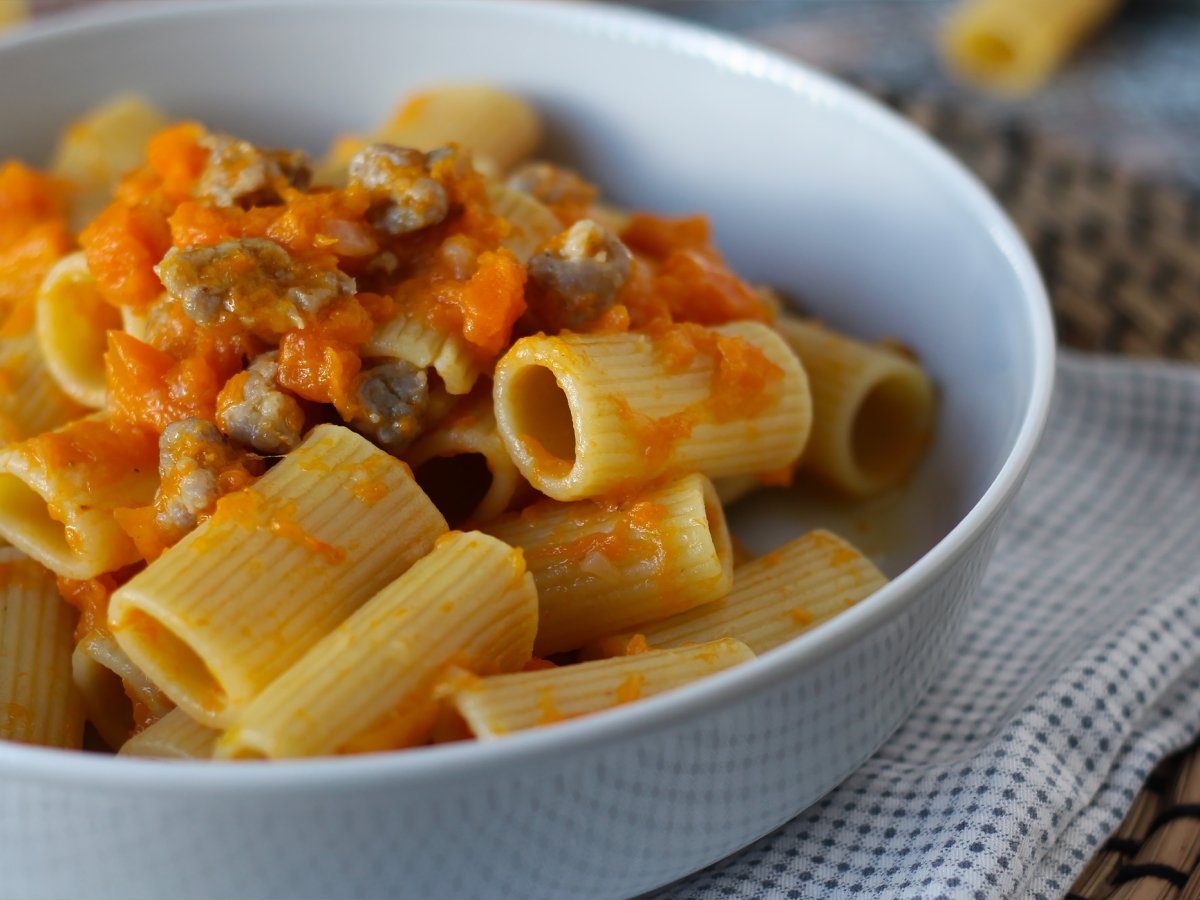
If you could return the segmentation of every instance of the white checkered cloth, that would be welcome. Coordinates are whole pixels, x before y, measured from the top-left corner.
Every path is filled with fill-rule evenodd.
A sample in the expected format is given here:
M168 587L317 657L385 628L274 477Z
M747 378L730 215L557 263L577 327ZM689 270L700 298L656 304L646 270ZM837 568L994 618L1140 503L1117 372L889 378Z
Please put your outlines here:
M1061 897L1124 816L1154 764L1200 733L1200 368L1063 354L1048 432L1010 515L978 600L967 615L959 650L910 719L874 757L832 793L787 825L738 854L666 890L661 896L673 898L826 897Z

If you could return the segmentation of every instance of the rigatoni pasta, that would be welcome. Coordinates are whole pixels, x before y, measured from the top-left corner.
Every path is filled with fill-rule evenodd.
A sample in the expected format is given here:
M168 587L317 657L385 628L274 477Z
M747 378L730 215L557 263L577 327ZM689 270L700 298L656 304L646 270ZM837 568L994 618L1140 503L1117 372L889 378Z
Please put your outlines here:
M1005 93L1024 93L1041 85L1058 69L1074 50L1116 10L1121 0L1057 0L1053 4L1036 0L962 0L946 22L941 39L943 53L953 72L978 85Z
M894 486L910 473L932 438L936 401L932 382L921 366L892 347L862 343L815 323L784 316L775 323L808 372L814 412L814 426L801 463L804 468L851 496L867 496Z
M534 492L518 471L497 431L489 389L477 393L455 407L405 454L405 459L412 468L416 481L445 515L453 527L466 522L484 522L495 518L523 499L529 499Z
M496 676L473 680L453 694L454 705L478 739L493 739L512 732L552 724L659 694L752 659L755 654L742 642L727 638L685 648L644 652L636 655L518 674Z
M119 747L136 731L144 728L173 709L174 705L151 679L134 664L120 647L106 627L99 625L86 633L77 641L72 657L72 674L91 723L110 746Z
M227 725L261 690L361 604L430 550L447 525L415 483L408 468L344 427L327 425L315 427L306 441L252 487L221 499L212 517L113 594L107 622L122 649L176 703L204 724Z
M782 468L795 462L804 448L812 419L806 374L784 342L766 326L751 322L737 322L711 329L678 327L651 334L534 336L519 340L498 364L494 379L497 424L515 463L530 483L553 499L573 500L647 482L672 471L699 471L714 478Z
M124 756L169 759L207 759L211 757L220 733L197 722L180 709L174 709L144 729L136 733L119 747L118 754Z
M148 503L155 494L157 454L154 439L140 431L123 428L103 414L82 418L19 443L0 449L0 536L54 572L71 578L87 579L132 563L140 559L135 543L117 522L116 510Z
M326 754L349 748L361 750L408 746L419 741L432 727L440 704L433 691L450 666L458 666L482 675L516 670L530 658L537 621L537 594L520 552L498 540L476 532L454 532L442 538L426 557L364 604L271 685L239 715L215 748L217 757L282 757Z
M0 571L18 573L0 593L0 709L0 737L78 747L86 716L90 738L129 759L244 760L371 752L502 735L613 708L724 670L786 641L882 587L885 578L845 540L819 530L756 558L730 534L723 505L813 475L860 495L898 482L915 464L932 423L932 387L916 360L793 320L772 290L746 281L728 266L703 216L667 217L611 204L582 173L534 155L543 125L527 101L489 86L435 87L410 98L371 136L338 139L319 166L298 150L264 147L159 110L137 97L116 98L66 129L48 174L13 161L0 166L0 535Z
M0 739L57 747L77 749L83 744L84 711L80 696L71 678L72 633L75 626L76 613L58 596L53 575L36 563L9 547L0 550Z
M107 345L107 330L122 328L122 314L103 300L88 269L84 254L77 252L63 259L47 274L38 291L36 311L36 331L38 346L46 367L59 389L79 405L98 410L105 405L106 391L104 358Z
M763 556L745 562L735 569L732 589L721 599L639 627L637 634L612 635L588 648L588 656L617 656L625 654L632 643L657 648L680 647L730 636L744 642L757 654L764 653L826 621L880 589L888 581L878 568L851 544L825 530L812 531Z
M523 550L539 592L539 625L535 651L539 657L579 647L588 641L629 626L655 620L717 599L729 592L732 576L732 549L723 511L710 481L700 474L693 474L631 497L617 506L583 500L570 503L543 500L485 526L488 532Z

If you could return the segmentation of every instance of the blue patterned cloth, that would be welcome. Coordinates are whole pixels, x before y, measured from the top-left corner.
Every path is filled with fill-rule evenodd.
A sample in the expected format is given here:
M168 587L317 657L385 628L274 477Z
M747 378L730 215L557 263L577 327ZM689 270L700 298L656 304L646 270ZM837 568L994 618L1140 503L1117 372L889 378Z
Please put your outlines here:
M958 652L908 721L876 755L840 787L786 826L736 855L660 893L668 898L831 897L1062 897L1101 844L1120 823L1154 764L1200 733L1200 368L1063 354L1048 431L1005 527L981 595L968 614Z

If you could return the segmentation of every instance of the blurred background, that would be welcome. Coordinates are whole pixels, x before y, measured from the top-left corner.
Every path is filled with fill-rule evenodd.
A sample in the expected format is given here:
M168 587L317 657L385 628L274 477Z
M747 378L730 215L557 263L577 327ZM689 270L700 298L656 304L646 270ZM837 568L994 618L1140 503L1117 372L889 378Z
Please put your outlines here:
M962 0L651 0L632 4L739 34L799 57L824 69L884 91L945 97L995 118L1019 117L1046 138L1133 168L1145 176L1182 181L1200 190L1200 0L1131 0L1114 4L1113 11L1045 83L1020 97L1005 97L973 85L949 71L941 49L941 36L953 15L971 4ZM1034 0L1026 5L1049 10L1062 0ZM1001 0L1008 5L1022 6L1021 0Z
M1045 140L1057 141L1149 177L1181 182L1200 191L1200 0L621 0L625 3L734 33L794 55L818 67L885 93L892 92L910 100L917 93L955 102L992 118L1020 117ZM1033 35L1072 30L1072 22L1052 21L1054 8L1076 8L1071 17L1093 18L1082 39L1066 34L1059 42L1073 48L1043 81L1014 98L974 84L946 63L945 39L948 23L971 7L984 10L976 27L996 26ZM0 0L0 23L30 16L40 17L105 0ZM135 4L172 0L123 0Z

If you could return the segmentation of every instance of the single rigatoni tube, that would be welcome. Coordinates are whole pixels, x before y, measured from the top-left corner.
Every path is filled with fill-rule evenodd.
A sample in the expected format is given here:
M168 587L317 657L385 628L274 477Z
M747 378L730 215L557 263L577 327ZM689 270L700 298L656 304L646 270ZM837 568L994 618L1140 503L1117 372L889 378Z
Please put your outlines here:
M0 449L0 536L56 573L74 579L87 579L135 562L141 558L130 539L113 518L115 509L148 505L153 499L158 483L158 452L156 436L140 429L118 427L99 414L80 419L17 444Z
M104 356L107 348L107 330L122 328L122 313L102 299L88 268L84 254L81 250L62 259L52 268L43 281L36 300L36 335L47 369L64 393L81 405L96 409L105 405L106 391Z
M497 364L493 397L499 430L516 465L534 487L557 500L577 500L645 483L669 472L699 471L713 478L780 469L797 461L805 445L811 422L811 404L805 371L779 334L756 322L736 322L710 329L692 325L673 326L656 333L534 335L517 341Z
M464 395L470 392L483 372L482 366L469 345L461 335L438 328L419 314L403 312L396 317L380 324L362 350L363 356L397 359L407 362L419 369L433 368L441 379L447 392L452 395Z
M1007 93L1020 93L1032 90L1047 80L1079 45L1097 29L1117 8L1119 0L964 0L951 15L942 31L941 42L944 57L955 73L983 87Z
M221 498L213 515L111 596L108 624L122 649L178 705L203 724L223 727L260 691L359 606L429 551L446 528L445 521L414 481L407 466L343 426L321 425L252 487Z
M54 574L10 548L0 549L0 739L73 749L81 748L85 716L82 702L71 676L71 659L76 613L58 594Z
M600 711L665 692L749 660L756 656L747 645L730 638L685 648L650 651L624 657L582 663L556 668L482 678L468 684L453 695L453 703L477 738L488 740L516 731L537 727Z
M526 562L539 590L539 625L534 651L538 657L576 648L589 641L635 625L657 620L726 595L732 583L732 549L723 511L710 481L701 475L693 474L640 494L615 506L588 500L569 503L544 500L483 526L488 533L524 550Z
M171 711L174 705L162 692L128 657L105 627L98 627L84 636L75 647L72 658L73 677L82 697L89 720L106 743L114 749L121 747L131 734Z
M869 345L810 322L782 316L775 325L804 364L809 379L813 409L812 431L800 466L851 496L868 496L896 485L910 473L931 441L935 415L935 392L929 376L917 362L888 347Z
M885 585L888 581L875 565L848 542L829 532L816 529L767 554L735 568L733 589L725 598L636 629L648 646L658 648L680 647L692 643L700 643L727 636L743 641L759 655L801 634L859 602ZM621 655L634 635L629 633L608 638L588 648L587 656Z
M516 670L530 658L537 619L537 594L520 551L479 532L453 532L438 541L433 551L359 609L258 696L218 742L215 755L220 758L275 758L387 749L411 745L425 738L435 722L440 708L435 689L451 666L482 675Z
M430 431L423 435L405 455L417 482L444 515L453 528L467 522L483 522L499 516L519 494L530 490L517 470L496 430L490 390L482 390L454 409Z
M0 447L21 441L63 425L85 414L88 410L70 397L51 375L41 350L36 332L32 328L27 332L11 337L0 338Z
M119 749L118 755L127 756L172 759L210 759L220 732L198 723L181 710L174 709L143 730L129 738Z
M51 166L53 174L68 179L75 189L71 197L71 220L74 231L78 232L95 218L108 203L119 178L145 161L146 147L151 137L169 124L161 111L140 96L124 93L94 108L67 128L60 137Z

